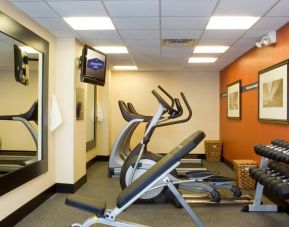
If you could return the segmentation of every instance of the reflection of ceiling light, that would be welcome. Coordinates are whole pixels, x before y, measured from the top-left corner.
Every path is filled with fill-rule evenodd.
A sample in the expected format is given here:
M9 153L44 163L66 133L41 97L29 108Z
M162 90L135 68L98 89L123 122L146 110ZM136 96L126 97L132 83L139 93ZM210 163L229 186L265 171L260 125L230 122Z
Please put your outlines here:
M64 17L66 18L62 18L75 30L115 30L115 28L110 18L108 17Z
M276 32L274 31L272 31L267 34L261 37L259 41L256 42L256 46L259 48L264 47L262 46L267 46L272 45L276 43Z
M190 57L188 61L188 63L214 63L217 59L218 58L210 57Z
M27 53L33 54L36 53L40 53L38 51L28 46L23 46L19 48L21 49L21 50Z
M228 46L196 46L194 49L193 53L223 53L230 47Z
M209 21L208 25L207 25L206 29L249 29L260 17L240 16L212 16Z
M109 54L115 54L128 53L128 51L126 47L122 46L95 46L94 48L104 53Z
M139 69L135 66L130 66L126 65L128 66L114 66L112 67L116 70L135 70Z

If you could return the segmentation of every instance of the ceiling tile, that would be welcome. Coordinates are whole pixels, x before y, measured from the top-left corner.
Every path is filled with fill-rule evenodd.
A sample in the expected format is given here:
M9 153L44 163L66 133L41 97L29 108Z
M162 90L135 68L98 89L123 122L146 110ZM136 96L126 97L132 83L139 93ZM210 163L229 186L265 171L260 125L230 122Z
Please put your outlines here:
M57 37L62 38L77 37L78 39L78 34L77 34L73 31L66 30L68 31L60 30L51 30L49 31Z
M221 0L216 9L214 13L214 15L220 16L219 15L225 16L223 15L248 16L261 16L271 7L278 1L276 0L253 0L255 1L249 0L243 0L239 1L233 0Z
M256 41L256 39L252 38L254 39L245 38L241 38L241 39L237 41L234 45L236 47L249 47L249 46L253 47L255 45Z
M121 35L124 40L129 39L150 39L154 40L156 39L160 39L160 37L159 30L119 30L120 35Z
M197 39L201 36L202 32L202 30L169 30L166 29L162 30L162 39Z
M160 40L158 39L149 39L151 40L145 39L147 40L141 39L126 39L125 42L126 45L130 47L137 47L150 46L159 47L160 45Z
M58 16L46 3L42 2L11 2L15 5L21 10L31 17L58 17Z
M77 31L77 32L82 38L99 40L110 39L115 40L119 40L120 38L117 32L118 31L112 30L95 30L97 31L91 30L80 30L82 31Z
M211 14L216 6L217 0L195 0L191 1L185 0L165 0L161 1L161 16L211 16Z
M59 15L63 17L88 16L108 16L105 10L100 1L49 1L48 3Z
M94 39L90 39L84 38L83 41L92 46L122 46L124 45L121 39L97 39L99 40Z
M131 58L129 54L108 54L107 57L109 62L127 62L132 63L132 62Z
M209 20L209 17L162 17L161 19L162 27L160 28L165 29L204 29L206 26Z
M62 18L32 18L35 20L40 24L46 28L46 29L51 30L58 30L71 31L71 27L66 23L64 22Z
M182 61L184 61L181 59L188 57L192 54L192 48L188 47L162 47L161 50L161 56L166 58L169 59L178 59Z
M281 0L278 4L271 9L271 11L270 11L265 15L268 16L289 16L289 1L287 0Z
M205 38L203 37L199 40L198 45L226 45L230 46L234 43L235 43L237 39L235 38L220 38L218 39L214 37L207 37Z
M159 17L131 17L127 18L113 18L113 21L117 29L159 29Z
M259 30L251 30L247 31L245 35L244 34L243 38L253 38L258 39L262 36L266 34L272 30L270 29L263 29Z
M264 17L257 21L256 24L250 29L266 29L277 30L284 25L289 22L289 17ZM288 10L289 12L289 7Z
M159 16L159 2L154 0L132 1L123 1L119 0L121 1L104 1L104 3L111 17L140 17Z
M238 38L243 35L246 31L247 30L205 30L203 36L202 34L202 39L208 39L212 38L217 39L225 39L234 38Z

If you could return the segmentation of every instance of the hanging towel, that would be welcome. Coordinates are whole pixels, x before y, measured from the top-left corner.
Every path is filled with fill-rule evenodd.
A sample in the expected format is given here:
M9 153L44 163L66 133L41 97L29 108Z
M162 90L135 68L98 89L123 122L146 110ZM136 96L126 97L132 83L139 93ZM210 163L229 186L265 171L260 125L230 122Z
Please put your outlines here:
M59 108L59 106L55 95L51 95L51 110L50 114L51 116L50 127L50 131L53 131L61 125L63 121Z
M98 122L102 122L104 117L103 116L103 112L100 104L99 103L98 101L97 104L97 114L96 114Z

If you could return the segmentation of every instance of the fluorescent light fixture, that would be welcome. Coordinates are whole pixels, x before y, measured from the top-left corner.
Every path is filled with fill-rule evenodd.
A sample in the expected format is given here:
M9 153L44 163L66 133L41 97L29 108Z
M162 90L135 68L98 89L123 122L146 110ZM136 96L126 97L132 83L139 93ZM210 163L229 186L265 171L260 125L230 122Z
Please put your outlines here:
M223 53L230 47L228 46L196 46L194 49L193 53Z
M110 18L108 17L64 17L66 18L62 18L75 30L115 30L115 28Z
M109 54L117 54L128 53L128 51L126 47L122 46L95 46L94 48L104 53Z
M21 46L20 49L25 52L28 53L34 54L35 53L40 53L38 51L28 46Z
M218 58L210 57L190 57L188 61L188 63L214 63L217 59Z
M242 16L212 16L209 21L208 25L207 25L206 29L248 29L261 17Z
M124 66L118 65L120 66L114 66L112 67L116 70L137 70L138 69L137 66L130 66L128 65Z

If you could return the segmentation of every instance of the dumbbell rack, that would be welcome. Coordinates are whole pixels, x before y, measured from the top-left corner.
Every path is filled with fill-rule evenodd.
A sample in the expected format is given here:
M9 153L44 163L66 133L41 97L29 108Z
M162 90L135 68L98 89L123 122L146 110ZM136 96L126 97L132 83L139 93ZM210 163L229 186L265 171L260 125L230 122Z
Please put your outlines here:
M288 165L289 163L289 143L285 141L281 140L273 140L271 145L258 145L254 147L255 153L261 156L261 161L259 169L259 172L263 171L266 173L268 166L268 161L269 159L280 163L284 163ZM262 202L262 198L264 189L264 185L259 182L257 177L257 180L254 176L253 178L257 181L257 185L255 193L254 202L252 205L247 205L243 207L242 211L253 212L277 212L279 207L275 204L263 204ZM289 199L289 189L288 192L285 194L286 200ZM289 172L289 169L284 166L287 172L287 169ZM285 144L285 146L280 147L280 144L283 145ZM263 150L259 148L263 146ZM250 171L250 175L252 172L254 171ZM283 198L281 199L284 199L284 195Z

